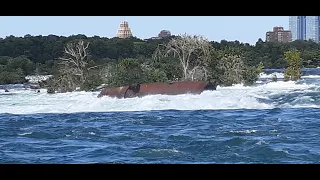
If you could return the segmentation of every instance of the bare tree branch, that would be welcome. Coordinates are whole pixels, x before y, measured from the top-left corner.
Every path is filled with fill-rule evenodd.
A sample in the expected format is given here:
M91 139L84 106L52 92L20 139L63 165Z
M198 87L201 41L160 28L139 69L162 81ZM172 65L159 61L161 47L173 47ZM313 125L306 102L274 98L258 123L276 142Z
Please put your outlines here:
M211 53L213 49L211 45L208 40L201 36L195 35L191 36L191 35L184 34L170 40L168 44L164 45L164 50L161 50L159 45L154 55L153 58L162 58L162 56L168 57L169 56L177 57L179 60L182 67L183 75L183 79L185 80L189 79L193 79L193 75L198 68L203 69L202 67L206 66L206 61L210 60Z
M90 44L91 43L86 43L82 40L80 40L74 43L69 43L65 46L64 51L65 56L58 59L62 60L58 63L60 65L59 70L59 71L61 75L57 82L58 83L62 86L68 86L67 89L74 89L76 85L80 83L81 84L85 82L88 75L88 71L97 67L99 66L89 67L88 66L88 50L87 50Z

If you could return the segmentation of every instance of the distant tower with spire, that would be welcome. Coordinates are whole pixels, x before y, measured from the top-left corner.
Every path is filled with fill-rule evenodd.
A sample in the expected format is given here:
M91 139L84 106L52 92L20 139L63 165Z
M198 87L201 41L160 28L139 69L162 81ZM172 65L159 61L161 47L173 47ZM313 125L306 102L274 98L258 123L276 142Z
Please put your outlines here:
M130 29L127 21L124 21L120 23L120 27L117 32L116 37L121 38L125 38L132 37L132 34L131 29Z

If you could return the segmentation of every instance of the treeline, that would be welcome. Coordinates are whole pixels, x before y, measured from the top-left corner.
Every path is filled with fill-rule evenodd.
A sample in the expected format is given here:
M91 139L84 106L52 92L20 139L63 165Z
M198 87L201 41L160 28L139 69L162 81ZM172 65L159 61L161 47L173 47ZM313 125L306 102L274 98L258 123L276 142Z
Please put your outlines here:
M58 73L58 58L64 56L64 49L68 43L76 41L80 39L90 43L90 45L87 50L89 54L90 63L94 65L104 64L110 62L116 63L124 59L137 59L139 63L144 62L151 61L153 55L159 44L166 44L175 36L165 39L152 39L144 40L133 37L126 39L98 37L100 36L88 37L84 35L75 35L67 37L54 35L44 36L36 36L26 35L23 37L18 37L10 36L0 40L0 84L16 83L20 83L24 82L24 76L38 74L52 74L54 75ZM315 67L320 66L319 60L320 58L320 45L311 41L296 41L289 43L263 42L260 38L255 45L251 45L237 41L233 41L209 42L215 50L224 50L231 47L241 52L246 64L250 66L257 66L261 61L265 68L284 68L288 65L285 60L284 53L291 49L296 49L300 52L303 63L303 67ZM166 66L160 63L158 66ZM176 70L171 70L172 74Z
M220 50L213 48L212 43L202 36L184 34L179 36L169 38L156 46L152 53L147 57L141 55L134 58L123 58L116 60L102 61L98 62L93 60L89 52L90 41L81 39L70 42L65 46L64 53L59 59L57 68L59 72L46 82L48 93L63 92L71 92L77 90L95 90L102 84L106 87L117 87L127 85L156 82L193 81L207 81L212 82L221 86L230 86L234 84L242 83L245 85L253 85L262 71L264 65L260 62L257 66L249 66L242 50L236 47L227 47Z

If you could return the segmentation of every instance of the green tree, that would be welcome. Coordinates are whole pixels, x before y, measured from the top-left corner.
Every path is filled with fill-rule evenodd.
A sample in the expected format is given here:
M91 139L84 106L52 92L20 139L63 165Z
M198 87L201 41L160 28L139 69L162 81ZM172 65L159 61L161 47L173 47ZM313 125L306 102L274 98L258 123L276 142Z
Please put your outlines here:
M300 52L298 50L294 49L292 50L286 51L284 54L286 62L288 63L288 67L286 69L284 73L284 78L286 81L293 80L291 81L296 81L300 79L301 77L302 60L300 56Z
M0 71L0 84L17 84L26 82L25 77L23 73L23 70L19 68L17 69L14 70L16 71L9 71L3 70L5 71Z
M249 86L253 85L259 78L261 72L262 74L264 66L262 62L261 61L257 67L253 66L247 66L244 72L243 78L243 82L245 86Z
M96 71L92 71L88 76L87 80L80 86L81 90L88 91L94 91L96 87L101 86L103 83L103 81L98 71L100 70L94 70Z
M109 77L107 84L111 87L115 87L132 84L141 83L145 82L144 72L142 67L141 64L138 59L129 58L127 59L123 59L119 61L111 71L112 76Z
M23 74L28 75L32 75L34 72L36 66L35 65L32 61L25 56L17 56L19 57L12 58L8 60L7 64L7 68L12 69L12 70L15 69L19 68L22 69L23 73Z
M223 86L232 86L230 85L241 83L243 79L243 75L246 68L244 57L241 50L237 48L233 47L228 47L222 50L218 50L215 54L215 57L210 65L213 76L212 76L214 80Z
M163 72L166 74L166 79L168 79L170 81L174 81L182 78L182 73L181 66L179 60L176 59L171 57L165 57L163 58L157 58L149 60L149 62L147 62L152 68L153 69Z

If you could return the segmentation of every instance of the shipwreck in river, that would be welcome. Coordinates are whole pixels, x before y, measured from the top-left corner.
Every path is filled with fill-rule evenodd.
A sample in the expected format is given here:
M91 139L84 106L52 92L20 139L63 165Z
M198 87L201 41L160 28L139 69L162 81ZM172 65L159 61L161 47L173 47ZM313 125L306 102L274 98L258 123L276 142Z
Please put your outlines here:
M154 95L159 94L164 95L168 95L191 94L200 94L204 91L209 90L216 90L217 86L217 84L213 82L199 81L183 81L179 82L174 82L170 83L160 82L140 84L136 84L119 87L113 88L108 88L102 89L98 97L106 96L110 97L123 98L128 98L141 97L149 95Z

